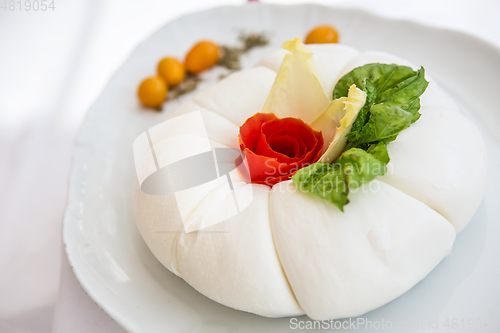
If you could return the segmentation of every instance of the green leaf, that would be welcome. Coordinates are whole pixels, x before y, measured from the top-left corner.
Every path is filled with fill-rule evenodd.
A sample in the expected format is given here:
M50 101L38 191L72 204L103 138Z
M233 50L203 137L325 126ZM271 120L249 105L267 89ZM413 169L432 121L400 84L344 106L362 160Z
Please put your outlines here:
M360 131L364 125L369 119L370 113L370 108L373 103L373 100L376 95L375 92L375 87L369 81L365 83L364 91L367 93L365 104L358 114L358 115L353 124L351 129L351 133L356 133Z
M345 204L349 203L348 196L348 188L340 165L333 165L323 162L318 162L299 170L292 178L293 182L297 185L300 190L312 193L330 202L338 207L342 211Z
M348 197L349 191L357 188L363 184L373 180L376 176L385 174L386 170L385 164L369 153L361 149L353 148L343 153L334 165L322 162L315 163L307 167L300 169L292 178L293 182L304 192L310 192L334 204L342 211L345 204L349 202Z
M390 106L383 104L374 104L370 110L370 117L368 121L357 134L352 132L349 135L349 147L356 147L362 144L380 141L387 139L393 140L394 136L411 125L413 117L411 113L397 106Z
M412 123L419 119L420 115L418 111L420 108L420 97L425 91L429 83L425 79L425 69L421 68L416 74L400 82L389 89L382 92L379 96L378 103L380 103L391 106L398 106L413 114Z
M354 189L372 180L379 175L384 175L386 171L385 163L379 160L369 153L364 150L357 148L352 148L352 149L345 151L340 157L336 163L340 165L346 181L348 185L349 189Z
M412 123L419 119L420 97L427 88L428 83L425 79L425 72L424 67L415 72L411 67L392 64L368 64L354 69L342 77L337 84L333 92L334 97L341 96L346 93L346 88L352 82L362 83L361 87L367 94L366 103L359 113L348 136L349 139L346 148L360 147L367 143L375 143L379 141L389 142L395 140L398 134ZM411 116L409 124L408 112Z
M338 82L335 87L333 91L333 99L347 96L348 90L352 84L356 84L357 87L366 92L365 87L367 81L375 82L380 78L392 72L393 70L399 66L395 64L388 64L372 63L354 69L350 72L344 75Z
M380 143L374 144L369 145L367 149L366 148L366 152L370 154L377 159L386 165L388 164L390 160L387 148L387 143L382 141Z
M390 89L409 78L413 77L416 74L412 68L406 66L402 66L392 65L396 67L394 67L388 72L379 78L374 82L374 85L379 94L386 91L386 90Z

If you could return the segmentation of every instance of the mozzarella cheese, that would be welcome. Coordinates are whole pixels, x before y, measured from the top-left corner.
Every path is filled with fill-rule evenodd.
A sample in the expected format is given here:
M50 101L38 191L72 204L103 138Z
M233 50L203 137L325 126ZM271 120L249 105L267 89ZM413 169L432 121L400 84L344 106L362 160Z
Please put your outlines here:
M149 195L136 188L134 207L138 229L151 250L162 264L209 298L233 308L270 317L296 316L304 313L314 319L327 319L361 315L398 297L426 276L451 250L456 234L465 227L480 203L485 185L486 154L483 142L476 128L458 112L457 105L429 78L430 84L421 98L421 119L400 134L397 140L388 145L391 161L386 175L365 185L352 194L344 213L323 199L297 190L291 181L283 182L271 188L262 185L248 184L233 177L234 192L239 202L247 202L246 207L234 216L234 203L225 184L216 182L192 198L191 206L184 217L179 214L175 195ZM195 111L201 112L212 147L238 148L238 128L246 119L263 110L283 59L289 52L280 50L261 60L257 67L235 73L198 94L171 114L169 119ZM396 63L416 67L407 61L381 52L361 53L345 45L329 44L325 45L310 45L318 75L312 82L317 79L328 94L340 78L355 67L374 62ZM221 223L212 224L203 218L214 213L230 216ZM285 108L280 108L280 117L287 116ZM187 123L179 125L180 131L189 127Z

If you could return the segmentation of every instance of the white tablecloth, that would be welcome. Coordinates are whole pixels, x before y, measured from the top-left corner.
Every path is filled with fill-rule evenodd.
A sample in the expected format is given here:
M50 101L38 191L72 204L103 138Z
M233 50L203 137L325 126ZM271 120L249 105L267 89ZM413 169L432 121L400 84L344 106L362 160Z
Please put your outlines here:
M14 12L0 7L0 332L125 332L102 311L83 291L74 277L62 250L61 224L65 201L71 149L77 131L86 111L113 73L137 44L158 28L179 15L223 4L244 4L243 0L140 1L98 0L64 1L54 0L55 10L37 11L16 8ZM500 47L500 0L380 0L331 0L318 2L346 7L361 8L382 16L404 18L430 25L466 31ZM280 0L271 2L287 4L300 2Z

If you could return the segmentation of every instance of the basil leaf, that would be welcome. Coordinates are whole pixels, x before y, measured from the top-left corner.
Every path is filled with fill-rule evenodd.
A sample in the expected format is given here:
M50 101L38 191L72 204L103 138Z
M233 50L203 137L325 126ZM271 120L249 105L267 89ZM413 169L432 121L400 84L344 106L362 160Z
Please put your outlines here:
M370 110L370 117L367 123L363 126L361 130L356 133L351 131L348 135L349 139L348 144L348 148L353 147L357 147L362 144L367 143L381 141L387 139L394 140L394 136L411 125L413 115L409 112L397 106L390 106L383 104L374 104Z
M380 64L369 64L354 69L339 80L333 92L334 97L344 94L345 87L355 82L362 82L362 88L367 94L366 102L353 124L351 131L348 135L349 140L345 149L360 147L367 143L375 143L379 141L389 142L395 140L398 134L412 123L419 119L420 97L427 88L428 83L425 79L425 68L415 71L407 66ZM408 112L412 116L408 124Z
M384 175L386 171L385 163L379 160L369 153L364 150L357 148L352 148L352 149L345 151L340 157L336 163L339 163L345 176L345 179L348 185L349 189L354 189L372 180L379 175Z
M374 97L376 96L375 86L368 81L365 84L364 90L367 94L365 104L358 114L351 128L351 133L356 133L360 131L364 125L369 119L370 115L370 109L374 101Z
M349 191L356 189L363 184L373 180L376 176L385 174L386 168L384 163L362 149L354 148L343 153L333 165L322 162L315 163L307 167L300 169L292 178L293 182L297 185L299 189L305 192L310 192L336 205L342 212L345 205L349 202L348 197Z
M425 79L425 69L421 68L416 74L400 82L389 89L382 92L379 96L378 102L390 106L398 106L413 114L412 123L419 119L420 115L418 111L420 108L420 97L425 91L429 83Z
M333 165L323 162L318 162L297 171L297 172L292 178L293 182L297 185L299 189L305 192L310 192L330 202L338 207L342 211L345 204L349 203L348 196L348 188L340 165Z
M374 85L379 94L386 91L386 90L390 89L404 81L414 76L416 74L412 68L405 66L391 65L395 66L388 72L379 78L374 82Z
M335 87L333 91L333 99L347 96L348 91L350 86L354 83L360 89L368 93L365 89L366 83L367 81L376 82L380 78L385 76L389 73L393 72L399 66L395 64L388 64L372 63L359 67L355 68L350 72L344 75L338 82Z
M369 145L367 149L366 148L366 152L370 154L374 157L380 161L385 165L387 165L388 164L390 160L387 148L387 143L382 141L380 143L374 144Z

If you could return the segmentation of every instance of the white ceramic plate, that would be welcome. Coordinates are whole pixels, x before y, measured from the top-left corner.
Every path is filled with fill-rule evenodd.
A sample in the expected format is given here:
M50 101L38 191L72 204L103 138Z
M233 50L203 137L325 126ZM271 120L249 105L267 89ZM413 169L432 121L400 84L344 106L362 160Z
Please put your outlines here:
M237 7L223 7L186 16L168 24L140 45L111 79L103 92L90 110L75 146L63 235L67 256L76 276L87 293L104 311L130 332L278 332L290 330L290 318L269 319L231 309L209 300L164 268L150 252L136 228L132 211L132 189L136 180L131 143L141 132L159 122L181 102L170 102L162 113L145 111L137 103L135 92L140 79L151 74L158 59L168 54L182 58L192 44L201 39L209 38L223 44L236 44L239 30L271 32L271 45L257 49L244 59L244 67L250 67L264 55L280 47L285 40L304 35L313 25L329 23L337 27L341 35L341 42L363 51L378 50L389 52L425 66L426 70L459 104L463 113L476 122L484 134L489 154L489 183L483 203L467 228L458 236L452 253L425 279L405 294L392 302L363 316L372 321L391 321L393 326L428 326L430 321L439 320L439 330L446 330L446 318L451 329L455 319L467 328L472 317L476 326L494 322L499 313L500 286L497 281L500 271L500 195L499 191L500 179L500 114L497 99L500 93L500 50L471 36L462 33L432 28L405 21L388 20L359 11L312 5L286 6L253 4ZM308 318L302 317L297 320L305 325Z

